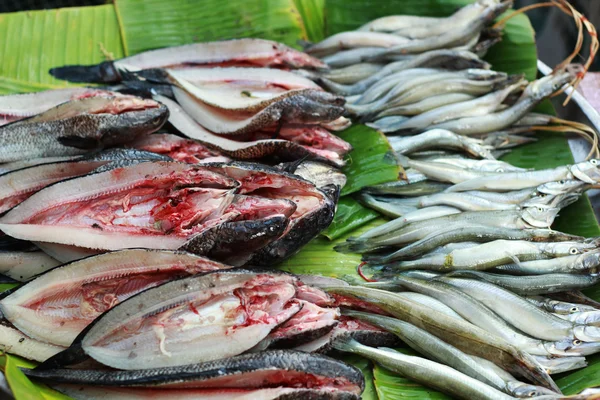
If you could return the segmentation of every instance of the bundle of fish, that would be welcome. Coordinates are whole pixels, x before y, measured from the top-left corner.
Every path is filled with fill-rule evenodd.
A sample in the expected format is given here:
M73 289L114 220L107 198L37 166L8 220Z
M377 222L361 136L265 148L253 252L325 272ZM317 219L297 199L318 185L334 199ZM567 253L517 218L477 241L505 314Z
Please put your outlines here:
M360 371L339 361L312 352L330 351L332 342L343 337L368 338L367 343L395 344L394 336L369 323L346 317L340 321L340 312L328 294L290 274L238 269L184 252L133 249L107 253L60 266L11 291L0 300L0 310L6 319L0 326L0 341L7 351L44 362L34 369L25 371L28 376L48 382L58 389L77 398L97 398L103 396L170 398L176 394L185 398L211 399L219 393L223 398L298 399L358 399L364 387L363 377Z
M49 71L56 77L77 82L97 82L114 84L105 90L80 88L53 90L41 93L0 97L0 112L6 124L0 128L0 142L4 151L0 156L0 162L22 161L35 157L62 157L113 146L143 146L141 134L158 130L168 117L172 133L186 136L191 140L179 140L177 146L186 152L207 156L248 160L287 161L310 158L338 166L344 165L344 157L352 147L331 132L345 129L351 122L343 116L344 98L326 92L312 81L293 72L297 68L316 69L327 68L318 59L278 43L259 39L242 39L217 42L200 43L145 52L134 56L93 66L63 66ZM166 138L163 147L173 146L172 139ZM157 146L160 139L152 138L153 146ZM159 101L137 98L130 93ZM86 129L78 129L87 120Z

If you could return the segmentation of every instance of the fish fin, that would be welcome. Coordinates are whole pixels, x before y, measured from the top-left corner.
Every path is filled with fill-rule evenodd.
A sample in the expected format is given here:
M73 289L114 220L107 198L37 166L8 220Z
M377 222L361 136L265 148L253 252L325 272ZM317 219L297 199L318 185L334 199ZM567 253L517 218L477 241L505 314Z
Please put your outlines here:
M92 149L96 149L100 146L98 140L90 138L86 138L75 135L71 135L67 136L61 136L56 139L63 145L69 147L74 147L80 149L88 150Z
M514 255L507 252L506 254L517 266L522 267L522 264L520 260Z

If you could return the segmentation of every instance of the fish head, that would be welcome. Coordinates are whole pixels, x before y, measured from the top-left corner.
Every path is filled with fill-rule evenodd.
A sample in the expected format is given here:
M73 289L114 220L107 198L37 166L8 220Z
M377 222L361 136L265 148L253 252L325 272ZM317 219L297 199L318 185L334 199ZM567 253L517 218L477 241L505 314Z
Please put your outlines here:
M596 342L585 342L579 339L567 338L563 340L554 342L546 342L544 345L549 353L556 356L583 356L593 354L600 350L600 343Z
M560 209L543 205L538 205L531 207L526 207L522 209L521 216L524 221L533 226L539 228L547 228L551 226Z
M168 108L164 105L155 101L142 99L134 101L129 101L123 98L123 101L119 101L117 114L112 116L110 122L106 124L101 140L102 144L107 147L119 145L130 141L144 134L149 134L158 130L167 121L169 114Z
M580 180L576 179L569 179L567 180L563 180L545 183L538 186L536 190L539 194L543 193L544 194L556 195L564 193L584 189L585 183Z
M573 174L574 177L585 183L592 184L597 184L600 180L600 172L599 165L600 161L596 159L590 159L590 160L575 164L569 167L569 171Z
M500 72L486 69L482 69L470 68L466 72L468 79L477 80L490 81L494 81L504 79L508 76L505 72Z
M529 398L546 395L556 395L556 392L546 388L522 382L516 381L508 381L507 384L507 389L514 397L519 398Z
M573 326L573 333L576 339L585 342L600 342L600 327L596 326L578 325Z
M575 79L577 74L577 66L573 65L561 70L553 72L553 73L530 83L523 94L536 100L544 99L554 93L568 83Z

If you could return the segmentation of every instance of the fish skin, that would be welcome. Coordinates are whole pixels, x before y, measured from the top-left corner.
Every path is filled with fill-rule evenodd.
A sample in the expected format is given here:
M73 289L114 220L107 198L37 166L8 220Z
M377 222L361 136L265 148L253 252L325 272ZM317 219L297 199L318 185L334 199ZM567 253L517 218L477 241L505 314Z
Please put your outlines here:
M39 117L53 113L56 108L34 117L5 125L0 128L0 162L8 162L31 158L76 155L105 147L110 147L123 144L134 139L140 135L150 133L160 128L168 118L169 112L166 106L156 103L157 107L134 111L128 111L118 114L101 113L97 114L82 113L64 118L45 120L39 120ZM82 107L87 99L71 102L74 107ZM64 104L58 107L65 108Z
M282 237L255 253L248 263L250 265L267 266L282 262L298 252L305 245L330 225L333 220L340 191L339 186L329 185L320 190L323 195L323 205L309 213L296 220L289 232Z
M166 387L176 387L184 384L188 388L209 388L213 387L226 388L255 388L285 386L295 386L296 376L285 376L289 372L299 372L325 378L339 379L340 382L329 382L329 387L360 394L364 388L364 379L361 372L354 367L337 360L321 355L288 350L268 350L260 353L250 353L214 361L183 366L140 370L118 371L62 369L46 370L22 369L27 376L49 383L67 383L106 386L161 388ZM264 379L250 380L243 375L258 371L273 372L272 381ZM226 383L219 383L220 378L229 376L234 379Z

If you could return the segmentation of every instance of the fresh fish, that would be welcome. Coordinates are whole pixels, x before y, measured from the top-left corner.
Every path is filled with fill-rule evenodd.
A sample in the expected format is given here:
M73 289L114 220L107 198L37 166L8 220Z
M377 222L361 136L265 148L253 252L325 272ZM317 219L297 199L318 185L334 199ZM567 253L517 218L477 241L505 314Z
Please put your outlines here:
M592 311L578 312L565 315L554 314L561 318L581 325L591 325L600 326L600 310L594 310Z
M271 350L265 352L240 355L221 360L182 366L139 370L113 371L66 369L44 370L32 369L24 370L27 376L52 384L61 383L116 387L134 387L164 389L188 389L237 388L241 389L279 387L309 387L351 393L359 396L364 387L364 378L359 370L342 362L322 355L286 350Z
M0 127L0 163L32 158L77 155L92 150L124 144L142 135L154 132L160 128L168 118L168 109L163 105L154 101L128 96L119 97L90 97L64 103L41 114Z
M109 398L115 400L142 400L150 398L157 400L295 400L312 399L335 400L359 400L361 396L343 391L314 388L289 388L285 387L258 389L180 389L176 390L166 389L95 387L63 384L53 387L57 390L76 400L101 400Z
M600 281L600 275L596 274L580 274L558 273L535 275L512 276L508 275L477 271L457 271L452 273L454 276L475 277L509 289L521 295L541 295L572 290L584 289L592 286L596 284ZM598 262L597 256L593 256L594 263Z
M415 197L433 194L441 192L452 185L448 184L425 180L413 183L407 183L404 181L397 181L380 184L363 188L363 192L371 194L394 195L409 197Z
M64 347L54 345L33 339L21 332L5 320L0 319L0 350L12 354L34 361L42 362L64 350Z
M475 157L493 159L493 157L487 148L483 146L481 142L475 139L457 135L452 132L443 130L430 130L423 133L411 137L403 138L399 140L394 137L389 139L393 149L401 154L408 154L426 149L434 148L436 149L443 148L447 148L455 150L462 150Z
M585 312L594 311L598 310L594 307L583 304L580 304L560 301L545 297L537 296L529 296L525 298L534 304L539 307L549 312L562 315L566 315Z
M101 250L115 250L130 247L177 249L184 245L197 234L221 222L237 217L237 213L222 214L233 200L239 182L201 167L171 162L146 162L130 166L92 174L54 184L38 192L0 219L2 231L14 237L40 242L55 243Z
M559 209L535 207L518 210L486 211L470 211L413 222L407 224L401 219L397 219L375 228L376 235L370 231L358 238L349 238L347 242L336 246L336 250L347 251L367 252L389 246L397 246L414 242L422 239L438 231L442 225L446 230L474 226L484 226L515 229L538 228L546 228L550 226Z
M347 298L351 304L358 305L359 310L365 308L363 304L370 308L374 307L392 315L397 318L410 323L431 333L463 351L488 359L505 368L553 390L558 390L555 384L536 362L527 354L517 349L512 345L500 338L467 322L451 317L415 302L405 299L386 291L361 287L330 287L325 290L335 297Z
M0 125L1 125L42 113L65 102L82 98L98 96L111 97L118 96L118 93L92 88L76 88L56 89L33 93L17 94L0 96Z
M294 93L270 104L254 114L242 119L238 111L220 110L199 101L192 93L179 87L173 87L173 92L176 100L187 113L202 126L212 132L223 135L236 135L255 132L261 129L275 126L279 124L287 123L316 124L334 121L344 113L343 98L318 90L308 89Z
M8 172L0 175L0 213L3 213L17 205L41 189L56 182L71 178L88 174L101 167L110 168L110 165L118 166L120 162L126 161L131 163L158 160L169 160L169 158L159 156L149 152L119 149L112 149L107 151L76 158L72 160L53 163L44 163Z
M334 187L332 191L328 191L326 187L318 190L315 185L296 176L255 164L235 163L227 164L208 164L207 168L219 173L223 173L241 183L240 189L242 193L250 193L256 191L266 198L291 200L297 205L296 209L289 217L289 224L280 237L255 253L249 261L250 265L270 265L284 260L294 254L327 227L333 219L339 194L339 187Z
M341 50L323 57L320 59L331 68L346 68L358 64L362 64L364 59L374 54L377 54L380 48L378 47L361 47L344 50ZM318 77L315 80L319 82L328 78ZM335 81L328 81L329 82L337 82Z
M476 379L470 377L448 366L419 357L405 355L392 349L378 349L363 345L352 339L340 339L334 343L335 348L341 351L354 353L372 360L389 370L422 384L436 389L460 399L470 399L474 398L492 400L511 399L512 397Z
M534 242L518 240L509 240L499 239L464 249L453 250L445 254L436 254L413 260L397 261L387 265L395 271L421 269L438 271L467 270L486 270L513 261L517 263L524 261L538 260L564 256L571 254L579 254L596 247L592 244L575 242ZM389 262L391 258L386 258L382 261Z
M510 107L504 110L483 116L469 117L461 118L433 125L430 129L436 128L447 129L459 134L467 135L474 134L480 134L502 130L510 126L519 120L544 99L548 97L574 78L576 73L576 68L568 67L567 70L560 71L544 77L530 83L516 103Z
M296 160L306 158L320 160L339 166L345 165L343 159L337 152L317 149L311 146L301 145L291 141L278 139L264 139L247 142L241 142L222 137L214 134L205 129L194 120L175 102L163 96L155 96L156 100L168 106L170 113L169 121L176 129L189 138L197 140L209 148L214 149L220 153L232 158L244 160L253 159L259 159L267 157L274 157L284 161Z
M497 270L501 272L519 275L538 275L553 274L582 273L594 270L600 266L600 253L596 251L591 251L583 254L562 257L546 260L524 261L526 262L513 263L497 267ZM493 279L493 275L487 278Z
M365 61L377 61L387 59L396 55L417 54L438 49L461 46L467 42L474 36L478 36L485 26L491 23L494 19L505 11L512 5L511 1L500 2L493 4L486 8L474 19L465 23L465 25L461 26L446 33L435 36L412 40L406 43L397 45L389 48L380 50L379 53L364 60Z
M41 368L55 368L91 357L97 361L114 368L130 370L178 366L221 359L237 355L253 347L262 340L274 329L297 314L303 308L296 298L297 279L291 275L282 273L265 273L236 269L202 274L166 283L142 292L117 305L103 315L78 336L69 349L44 363Z
M551 398L556 397L557 393L549 390L545 388L518 381L516 378L495 364L487 360L475 356L471 356L475 361L479 363L481 367L486 369L491 373L498 375L505 383L508 392L518 398L528 398L547 395Z
M260 39L247 38L243 39L198 43L147 51L115 61L107 61L91 66L74 65L52 68L49 73L57 78L75 82L112 83L121 81L122 75L128 71L135 71L147 69L168 67L173 68L183 68L191 66L246 66L296 68L327 68L326 64L308 55L276 42Z
M381 258L377 258L378 261L384 262L420 256L437 248L446 244L467 241L486 242L501 239L507 240L554 241L558 241L579 240L579 237L547 229L517 229L481 226L477 226L463 227L455 229L443 229L409 245L387 256Z
M5 275L20 282L26 282L35 276L44 272L60 264L60 262L54 259L42 251L0 251L0 273Z
M230 267L204 258L181 252L158 251L138 249L108 253L73 262L51 270L20 287L0 301L0 311L14 326L32 338L48 343L65 347L70 345L77 335L98 316L115 305L144 290L171 280L204 272L225 269Z
M332 35L323 40L318 43L306 47L305 51L309 54L321 57L334 53L341 50L355 48L371 47L386 48L409 42L409 39L399 35L375 32L351 31L347 31Z
M352 95L361 94L367 89L384 78L394 73L405 70L422 67L436 68L446 68L456 70L460 70L470 68L477 68L488 69L491 65L479 59L479 57L472 53L467 51L443 50L434 50L416 56L408 60L392 62L388 64L375 74L352 85L341 85L324 79L318 80L326 89L338 94L345 95Z
M372 323L395 334L405 343L414 350L433 360L449 366L477 380L502 391L507 391L504 382L498 375L483 368L468 355L431 334L409 323L396 319L377 315L354 311L347 311L346 315Z
M373 63L360 63L337 69L333 69L322 72L319 76L341 84L352 84L368 77L383 68L383 64Z
M362 205L375 210L382 214L392 218L397 218L410 213L416 211L417 207L409 202L402 201L397 198L388 196L372 195L365 193L360 193L357 199Z
M441 107L475 99L476 96L464 93L445 93L447 94L442 94L431 96L417 102L409 104L387 108L377 115L381 118L392 116L415 116Z
M435 280L426 281L405 276L395 276L391 282L413 291L433 297L447 305L460 314L462 318L483 329L502 338L528 354L535 355L547 355L562 356L591 354L600 350L600 345L593 343L581 343L581 341L570 340L548 341L539 340L523 334L501 318L490 309L472 297L449 285Z
M384 17L378 18L367 23L356 29L362 31L385 32L393 32L400 29L439 23L443 18L406 15L389 15Z
M596 327L579 325L561 319L552 314L540 309L523 298L507 290L495 285L470 279L439 277L438 279L455 287L480 301L499 315L508 322L525 333L544 340L558 341L572 337L587 342L597 342L600 338L600 328Z
M574 165L562 166L556 168L543 170L519 172L507 172L499 174L489 174L458 182L454 180L455 185L447 190L451 192L458 191L478 190L489 191L508 191L540 186L546 183L556 181L578 179L584 182L592 184L600 180L600 170L598 167L598 160L592 159Z

